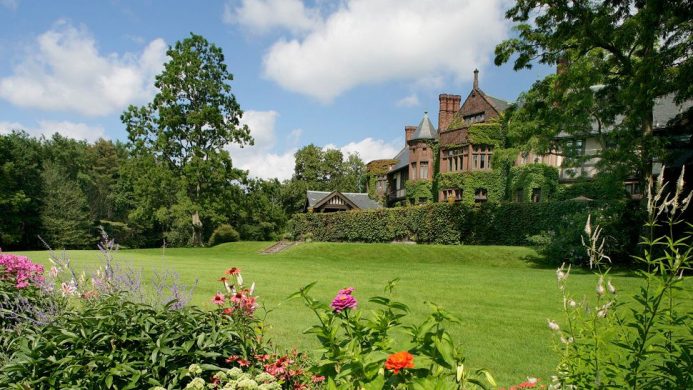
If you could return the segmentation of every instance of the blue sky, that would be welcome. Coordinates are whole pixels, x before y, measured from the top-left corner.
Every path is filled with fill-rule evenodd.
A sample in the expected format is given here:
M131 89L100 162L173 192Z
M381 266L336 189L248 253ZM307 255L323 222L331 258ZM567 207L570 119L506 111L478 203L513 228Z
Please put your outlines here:
M494 45L512 34L511 26L502 16L509 2L498 0L313 0L125 1L60 1L0 0L0 133L19 127L35 135L57 132L79 139L95 140L99 137L124 140L127 136L119 117L128 104L145 104L154 95L153 78L161 70L167 46L195 32L223 49L228 67L235 77L231 87L245 113L244 118L256 140L256 146L242 149L230 147L235 166L250 170L251 176L288 178L291 174L295 149L308 143L359 153L364 160L392 157L403 144L404 125L418 124L425 110L437 119L439 93L453 93L465 96L470 91L474 67L480 70L480 88L491 95L511 101L552 69L537 66L531 71L514 72L510 66L493 66Z

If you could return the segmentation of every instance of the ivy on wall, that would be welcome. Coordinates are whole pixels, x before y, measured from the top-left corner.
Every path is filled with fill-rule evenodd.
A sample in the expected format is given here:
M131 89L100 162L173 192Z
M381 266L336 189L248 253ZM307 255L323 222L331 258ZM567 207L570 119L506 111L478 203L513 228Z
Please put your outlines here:
M544 202L552 199L557 190L558 182L558 170L554 167L543 164L527 164L529 165L517 166L510 168L509 193L509 198L513 201L528 202L532 201L532 194L534 189L537 188L541 191L540 201ZM518 191L521 191L521 199L517 199Z
M462 203L466 205L471 205L475 204L475 191L482 188L487 190L487 202L497 203L505 199L505 176L501 170L491 170L489 171L474 171L450 173L444 173L439 175L439 187L441 190L450 189L462 189Z
M432 191L433 183L428 180L407 180L405 184L406 192L406 196L409 201L414 204L425 202L429 202L433 200Z
M389 171L389 168L397 163L397 160L389 159L385 159L381 160L376 160L372 161L367 164L367 182L368 194L370 198L375 200L384 205L384 200L385 195L378 195L376 191L376 187L378 176L386 175Z

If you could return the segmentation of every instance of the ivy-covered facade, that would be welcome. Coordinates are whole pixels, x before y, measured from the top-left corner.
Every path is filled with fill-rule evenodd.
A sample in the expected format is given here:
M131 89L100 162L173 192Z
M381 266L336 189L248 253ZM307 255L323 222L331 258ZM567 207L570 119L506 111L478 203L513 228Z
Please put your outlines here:
M557 175L552 168L539 164L511 168L517 156L517 151L507 148L500 120L509 103L486 94L479 88L478 71L475 70L473 87L463 103L460 95L441 94L439 98L438 127L434 126L426 112L418 126L405 126L405 146L392 160L377 160L369 163L369 192L388 206L437 202L458 202L469 205L489 202L496 203L506 200L515 200L511 194L522 193L516 201L546 201L556 188Z

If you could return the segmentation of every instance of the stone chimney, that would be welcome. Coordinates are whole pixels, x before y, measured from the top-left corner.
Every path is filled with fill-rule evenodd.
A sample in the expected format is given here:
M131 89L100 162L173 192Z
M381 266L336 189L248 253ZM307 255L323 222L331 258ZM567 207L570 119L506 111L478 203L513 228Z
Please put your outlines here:
M461 99L461 95L440 94L439 97L439 107L438 128L440 132L446 130L451 121L453 117L460 109Z
M408 143L411 139L413 136L413 135L417 129L417 126L405 126L405 144L408 145Z
M476 69L474 71L474 78L473 85L473 89L478 90L479 86L478 81L478 77L479 71L480 70Z

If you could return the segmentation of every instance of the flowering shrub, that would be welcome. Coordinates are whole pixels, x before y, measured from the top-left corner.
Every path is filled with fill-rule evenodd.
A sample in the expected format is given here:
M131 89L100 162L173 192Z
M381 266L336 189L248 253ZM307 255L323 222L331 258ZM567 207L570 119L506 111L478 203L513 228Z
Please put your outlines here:
M655 388L693 388L693 341L691 324L693 313L680 303L686 297L681 294L684 272L691 269L693 254L690 233L680 237L674 236L675 228L685 224L690 230L693 225L680 217L690 205L693 194L684 195L683 170L674 190L667 191L661 175L655 187L649 182L647 202L648 220L645 225L648 234L640 241L644 253L636 258L645 268L638 273L643 280L642 288L633 297L633 303L627 306L619 302L616 287L608 277L609 270L606 266L610 259L603 253L603 240L599 226L593 227L589 218L585 227L585 234L588 238L585 246L591 265L596 271L596 283L592 298L579 299L568 293L569 268L562 267L557 270L558 285L563 295L563 308L566 319L564 327L549 319L548 325L560 341L559 347L562 357L552 384L557 388L581 389L586 388L630 388L634 389ZM667 231L666 235L655 238L656 231Z
M39 285L44 282L43 275L44 270L43 266L33 263L26 257L0 253L0 279L14 281L17 289L28 287L30 284Z
M87 301L78 307L69 309L50 324L34 331L25 333L11 359L0 371L0 389L15 386L35 388L148 388L155 386L184 387L192 378L183 375L191 364L198 364L206 372L217 372L227 365L226 357L254 352L255 343L246 346L236 323L216 313L193 307L186 307L178 310L128 301L128 295L114 294Z
M327 389L389 389L405 387L416 389L457 389L477 386L483 387L487 384L495 386L493 379L486 370L465 370L464 359L460 349L445 329L445 323L458 321L455 317L440 307L430 303L432 312L423 323L406 325L402 321L410 311L406 305L391 299L396 280L389 282L385 290L388 296L375 296L367 301L380 307L367 317L359 308L354 288L347 288L339 291L329 306L311 297L308 293L315 283L309 284L291 297L302 297L306 306L314 312L319 322L305 332L316 335L322 346L320 358L312 369L317 376L326 378ZM395 346L399 344L392 334L401 329L409 336L408 344L412 347L403 351L394 351Z
M45 282L43 274L43 267L30 261L27 257L0 253L0 366L8 359L18 342L19 336L33 328L40 327L52 321L62 310L64 306L64 302L58 298L53 296L49 292L51 284Z
M184 389L204 390L205 389L236 389L240 390L244 389L255 390L281 390L282 387L275 377L267 373L263 372L254 375L248 372L245 372L239 368L235 368L224 370L220 370L211 376L210 380L206 381L201 375L203 371L201 366L196 364L191 364L184 375L193 378ZM167 390L163 387L157 387L152 390Z

